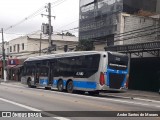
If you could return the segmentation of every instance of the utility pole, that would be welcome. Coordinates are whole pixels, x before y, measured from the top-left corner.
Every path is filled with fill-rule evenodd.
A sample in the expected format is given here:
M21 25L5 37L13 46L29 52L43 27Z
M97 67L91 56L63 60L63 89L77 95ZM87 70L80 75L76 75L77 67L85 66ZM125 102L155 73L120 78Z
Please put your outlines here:
M51 16L51 3L48 3L47 12L48 10L48 15L42 14L40 15L45 16L49 17L48 18L48 23L49 27L48 31L49 39L48 37L49 41L48 51L49 53L50 51L49 48L50 49L52 44L51 41L52 37L51 39L52 35L52 30L53 32L51 22L51 17L54 17L55 19L55 16Z
M3 54L2 52L3 56L3 78L6 83L6 77L5 64L5 55L4 42L3 29L2 27L1 31L2 35L2 50Z
M48 17L49 29L49 49L51 46L51 37L52 33L51 26L51 3L48 3Z
M40 45L39 52L39 56L41 56L41 45L42 37L42 33L40 33Z

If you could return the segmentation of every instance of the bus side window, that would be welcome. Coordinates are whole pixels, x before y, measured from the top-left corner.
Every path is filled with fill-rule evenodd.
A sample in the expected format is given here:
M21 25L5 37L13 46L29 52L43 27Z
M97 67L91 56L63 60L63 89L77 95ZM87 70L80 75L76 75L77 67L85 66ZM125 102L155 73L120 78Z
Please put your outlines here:
M40 70L40 75L43 76L48 76L48 74L49 68L47 67L41 67Z
M92 65L91 65L93 69L97 70L99 66L100 56L101 55L95 55L93 56L92 57Z
M86 70L89 69L90 65L92 61L90 60L89 56L85 56L85 58L83 60L83 66Z
M22 70L22 76L25 76L26 74L26 67L23 67Z

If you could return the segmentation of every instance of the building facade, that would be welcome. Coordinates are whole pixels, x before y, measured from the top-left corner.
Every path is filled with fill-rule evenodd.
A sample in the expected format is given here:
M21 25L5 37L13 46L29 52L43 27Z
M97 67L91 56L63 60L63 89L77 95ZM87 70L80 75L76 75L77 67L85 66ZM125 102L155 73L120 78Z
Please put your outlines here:
M130 31L144 27L146 27L150 24L154 24L156 25L155 20L147 17L154 15L159 12L160 12L158 5L160 5L160 1L158 0L80 0L80 4L79 33L79 40L83 40L87 39L98 42L105 41L101 43L103 45L105 42L106 46L110 46L120 44L124 44L124 42L114 42L117 37L117 35L125 32ZM129 24L133 22L135 23L135 22L139 21L141 22L135 24L137 25L133 27L133 24ZM148 23L150 23L149 24L145 24ZM142 16L141 18L139 17ZM140 19L142 20L137 20ZM125 26L126 28L123 27Z
M156 17L153 16L149 17L133 15L124 13L120 13L119 16L119 20L117 32L114 36L114 45L125 45L129 44L144 43L148 42L157 41L160 39L160 19Z
M160 61L160 6L160 0L80 0L79 25L79 40L90 40L97 44L102 51L105 44L105 50L114 51L125 53L129 55L131 59L130 60L130 70L129 85L129 89L143 90L150 91L158 91L160 88L160 78L159 74L160 68L159 69Z
M40 37L40 33L39 31L30 35L19 37L15 39L11 40L7 42L5 42L5 52L7 56L8 59L12 59L10 58L16 59L14 58L22 59L27 58L31 56L37 56L45 54L49 53L48 52L48 48L49 44L48 40L48 36L44 35L43 34L41 40ZM52 38L52 46L51 53L58 53L65 52L64 49L65 46L67 50L67 51L71 51L75 49L77 44L78 44L78 38L74 36L57 35L53 35ZM1 51L0 52L2 56L2 47L0 46Z
M63 53L61 52L74 51L76 48L77 43L78 45L78 38L74 36L56 35L52 35L52 44L50 48L48 49L49 44L48 40L48 36L44 35L41 36L41 40L40 37L40 32L38 31L30 35L19 37L17 38L4 43L4 46L6 58L6 66L5 68L7 72L7 79L14 80L20 80L20 75L23 65L24 60L28 58L29 57L38 56L48 54ZM3 71L2 58L3 60L2 53L2 44L1 42L0 49L1 58L0 63L0 77L3 77Z

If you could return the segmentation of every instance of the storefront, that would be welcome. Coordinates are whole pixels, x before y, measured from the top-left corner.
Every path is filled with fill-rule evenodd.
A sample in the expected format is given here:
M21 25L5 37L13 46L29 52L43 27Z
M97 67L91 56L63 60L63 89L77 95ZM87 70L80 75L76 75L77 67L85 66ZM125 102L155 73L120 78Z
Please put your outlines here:
M4 71L3 66L3 60L0 60L0 78L3 79L3 69ZM5 66L6 64L7 60L6 62L5 60Z
M4 77L3 76L2 74L3 74L2 70L3 72L3 63L4 62L0 61L0 78Z
M7 63L6 69L7 71L7 79L10 80L20 81L21 73L23 65L24 59L9 59Z

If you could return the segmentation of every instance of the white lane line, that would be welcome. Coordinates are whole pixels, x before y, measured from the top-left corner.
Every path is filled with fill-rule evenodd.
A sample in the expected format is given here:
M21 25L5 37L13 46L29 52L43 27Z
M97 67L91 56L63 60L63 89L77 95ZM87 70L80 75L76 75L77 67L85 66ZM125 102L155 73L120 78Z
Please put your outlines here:
M17 85L13 84L1 83L1 85L10 86L19 87L20 88L24 88L26 86L24 85L25 86Z
M160 108L160 104L151 104L149 103L150 104L135 101L129 101L123 100L119 100L108 98L95 97L91 96L79 95L77 94L65 93L53 91L50 92L55 92L59 94L69 95L70 96L75 96L83 98L81 97L86 98L94 99L95 101L95 99L100 100L110 101L113 102L123 103L127 104L126 103L133 105L134 104L135 105L139 105L151 107ZM151 102L153 103L153 101ZM157 102L159 102L158 100Z
M123 96L111 95L107 95L109 96L122 98L129 99L139 100L149 102L153 102L160 103L160 101L156 100L147 99L135 97L127 97Z
M2 98L0 98L1 101L9 103L23 108L33 111L43 111L39 109L38 109L28 106L22 104L12 101ZM62 117L52 117L52 118L60 120L71 120L63 117Z
M73 96L81 97L94 99L95 101L95 99L109 101L113 102L126 103L130 104L139 105L153 107L160 108L160 103L159 105L155 104L157 105L153 105L149 103L150 104L145 104L140 102L136 102L135 100L135 102L123 100L119 100L108 98L103 98L90 96L80 95L76 94L66 93L54 91L46 91L47 92L51 92L51 93L55 92L54 93L66 95ZM159 103L160 101L151 100L153 104L153 102ZM141 100L147 101L148 102L146 99L141 99ZM135 99L140 100L140 99L134 98ZM42 91L44 91L43 88ZM40 90L39 88L38 90Z
M54 117L55 119L62 120L71 120L69 119L62 117Z
M139 102L134 101L136 102L132 101L120 100L119 100L108 98L99 98L99 99L107 101L116 102L125 103L132 104L145 106L156 107L160 108L160 104L158 105L152 105L149 103L150 104L145 103L147 104ZM86 96L84 97L89 97L93 99L97 99L97 97Z
M132 99L139 100L150 102L153 102L160 103L160 101L148 99L136 98L134 98Z
M14 105L25 108L32 111L41 111L41 110L31 107L25 105L15 102L11 101L6 99L0 98L0 100Z

